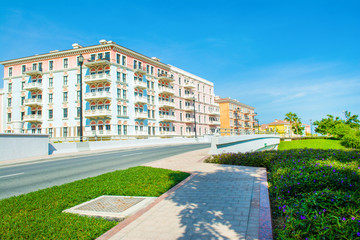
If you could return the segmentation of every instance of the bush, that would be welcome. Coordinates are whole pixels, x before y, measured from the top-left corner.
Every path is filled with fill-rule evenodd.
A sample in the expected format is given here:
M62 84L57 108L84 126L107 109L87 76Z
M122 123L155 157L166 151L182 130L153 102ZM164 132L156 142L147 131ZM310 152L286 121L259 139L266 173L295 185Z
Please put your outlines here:
M352 130L347 133L349 134L347 134L342 138L341 143L342 145L347 147L349 148L353 148L360 149L360 131L355 129L352 129Z
M342 122L337 124L331 129L331 134L336 138L340 139L349 133L352 129L349 125Z

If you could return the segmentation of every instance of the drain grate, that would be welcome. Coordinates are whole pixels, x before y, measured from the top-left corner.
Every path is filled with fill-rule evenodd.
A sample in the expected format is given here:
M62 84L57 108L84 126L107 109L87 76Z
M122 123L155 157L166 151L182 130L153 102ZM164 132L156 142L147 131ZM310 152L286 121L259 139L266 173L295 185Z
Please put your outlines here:
M77 214L86 216L101 217L111 220L119 221L147 206L149 204L157 198L155 197L144 197L122 196L102 196L97 198L63 211L64 212Z

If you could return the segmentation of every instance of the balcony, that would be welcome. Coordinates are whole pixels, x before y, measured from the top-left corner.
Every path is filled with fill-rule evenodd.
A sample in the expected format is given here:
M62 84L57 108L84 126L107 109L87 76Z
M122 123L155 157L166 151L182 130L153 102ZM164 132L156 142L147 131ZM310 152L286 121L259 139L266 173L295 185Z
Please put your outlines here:
M183 98L190 100L193 100L194 95L192 94L185 94L184 93Z
M42 99L34 98L30 98L32 99L25 99L24 104L26 106L42 106Z
M159 81L160 80L166 81L170 82L173 82L174 80L173 76L167 74L161 73L163 74L158 74Z
M134 102L141 103L145 103L146 105L147 101L147 97L145 96L143 96L135 95L134 98Z
M24 72L26 75L33 76L41 75L43 74L42 69L43 68L38 69L34 68L26 68L26 71Z
M112 135L111 130L93 130L91 131L86 131L84 135L84 136L91 137L95 137L95 136L97 137L110 136Z
M42 83L40 82L31 82L29 83L25 83L24 86L24 90L33 91L42 90Z
M183 87L192 89L196 88L195 84L192 82L184 82Z
M135 66L134 69L134 73L140 74L141 75L146 74L146 69L142 67Z
M84 116L87 118L111 118L112 112L111 110L105 109L97 109L93 110L85 110Z
M186 132L182 135L190 137L191 136L195 136L195 132Z
M110 83L111 81L111 75L109 74L94 74L90 75L86 75L84 78L84 82L88 84L97 83L101 82L104 83Z
M98 91L94 92L89 92L84 94L84 99L87 101L96 100L94 99L98 100L103 99L103 100L107 99L111 99L111 93L107 91Z
M135 135L140 136L147 136L148 134L148 132L146 131L135 130Z
M172 88L163 86L159 86L159 93L164 93L173 95L175 94L175 90Z
M110 59L108 58L101 58L96 60L94 59L88 59L88 60L84 62L84 65L88 67L92 67L99 66L110 65Z
M148 113L146 112L135 112L135 119L147 119L148 117Z
M220 125L220 121L212 120L210 120L209 123L211 125Z
M176 121L176 117L172 115L160 115L159 117L160 121L167 122L169 122Z
M175 108L175 102L171 101L159 101L159 107L162 107Z
M146 89L147 87L147 83L144 81L135 80L134 83L134 88L138 87L141 88Z
M158 133L162 136L171 136L176 135L175 131L161 131Z
M42 122L42 115L34 114L30 114L32 115L25 115L24 117L24 121L29 122Z
M194 107L189 105L189 106L186 105L182 108L186 111L194 111Z
M188 123L194 123L194 118L185 118L183 122Z
M209 112L210 115L220 115L220 113L219 109L210 109Z

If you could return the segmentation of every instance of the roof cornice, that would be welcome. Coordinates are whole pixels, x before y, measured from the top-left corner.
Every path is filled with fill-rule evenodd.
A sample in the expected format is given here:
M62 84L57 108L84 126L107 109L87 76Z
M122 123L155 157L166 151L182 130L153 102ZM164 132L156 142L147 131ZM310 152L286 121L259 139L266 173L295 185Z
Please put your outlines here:
M251 108L249 109L253 110L256 108L242 103L237 100L229 98L221 98L219 99L215 99L215 102L218 103L230 103L242 106L242 107Z

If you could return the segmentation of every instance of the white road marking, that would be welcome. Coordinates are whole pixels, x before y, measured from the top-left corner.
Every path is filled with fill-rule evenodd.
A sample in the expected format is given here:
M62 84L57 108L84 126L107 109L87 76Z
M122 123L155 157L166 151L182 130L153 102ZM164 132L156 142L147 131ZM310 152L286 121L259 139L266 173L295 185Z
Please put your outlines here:
M15 176L24 174L24 172L20 173L12 174L8 175L0 176L0 178L3 178Z
M141 153L135 153L131 154L121 155L122 156L129 156L143 154Z

